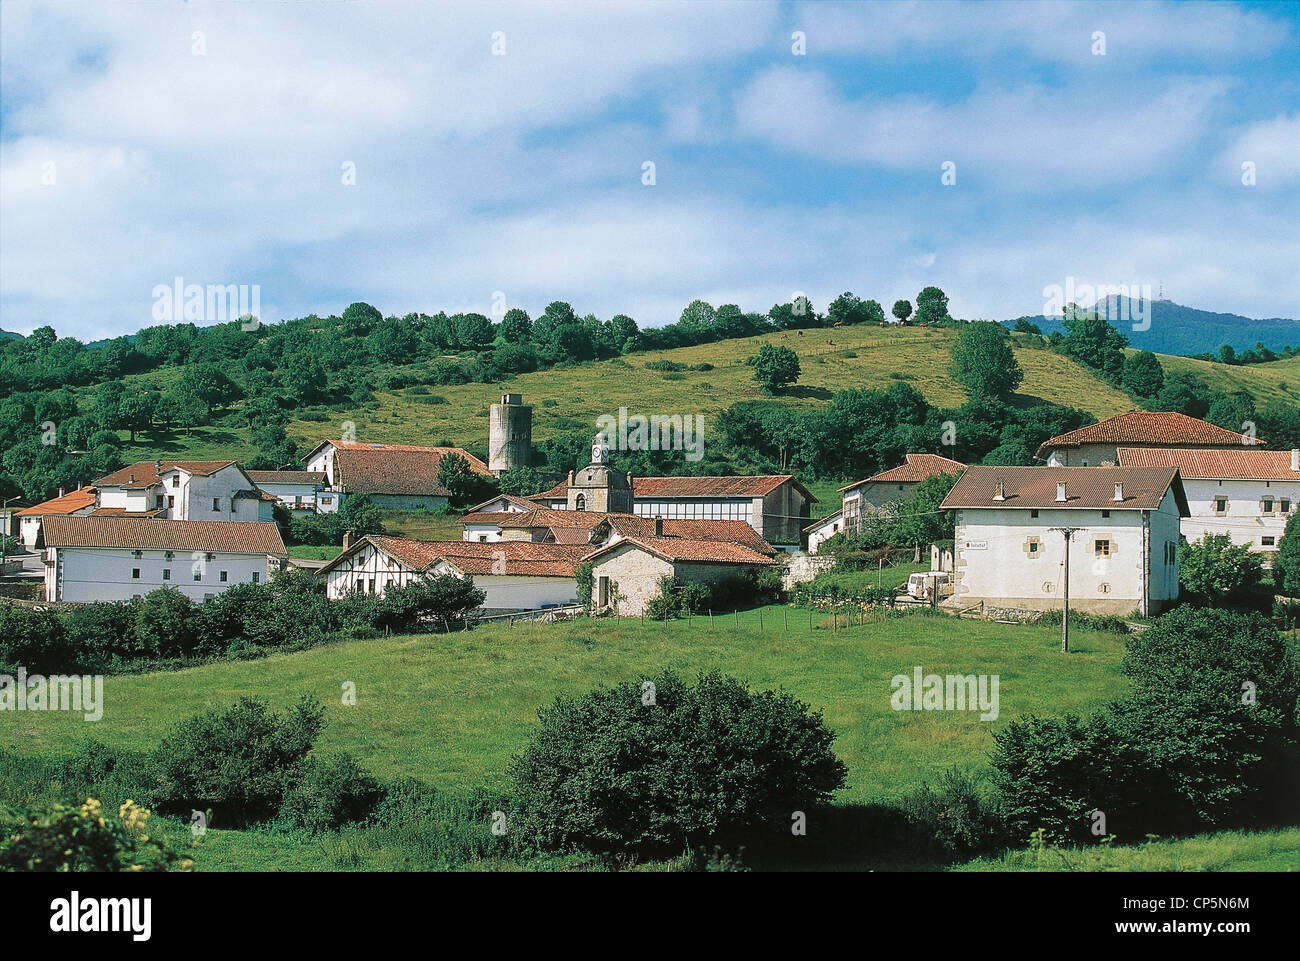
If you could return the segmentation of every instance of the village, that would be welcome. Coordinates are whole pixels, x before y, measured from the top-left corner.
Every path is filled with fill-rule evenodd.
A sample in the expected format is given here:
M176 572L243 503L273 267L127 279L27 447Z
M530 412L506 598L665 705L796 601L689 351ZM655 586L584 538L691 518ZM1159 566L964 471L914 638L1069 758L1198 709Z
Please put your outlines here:
M485 596L478 615L534 615L585 608L594 614L641 617L669 583L716 590L739 579L778 575L785 591L834 566L825 544L905 500L921 481L944 474L958 478L938 508L953 513L954 541L926 546L932 564L899 587L900 601L990 617L1021 619L1063 608L1099 615L1149 617L1179 600L1179 542L1222 533L1269 561L1300 498L1300 451L1267 451L1261 441L1176 412L1129 412L1049 439L1036 451L1034 467L976 466L929 452L908 453L902 464L840 488L841 504L821 517L813 493L794 475L637 477L613 469L606 430L595 434L588 459L558 484L528 496L498 495L463 512L459 541L345 532L339 554L317 566L290 559L275 509L298 516L337 513L351 496L366 495L379 509L447 509L450 493L438 479L441 460L455 454L486 480L530 462L533 413L520 394L503 394L491 407L488 462L461 448L322 440L294 470L246 470L234 461L155 460L136 463L38 505L7 507L0 520L29 553L6 561L10 580L39 582L45 603L125 602L161 588L176 589L197 603L240 583L265 583L294 564L312 568L332 601L355 593L375 596L439 574L471 579ZM579 577L590 577L589 596L580 597Z

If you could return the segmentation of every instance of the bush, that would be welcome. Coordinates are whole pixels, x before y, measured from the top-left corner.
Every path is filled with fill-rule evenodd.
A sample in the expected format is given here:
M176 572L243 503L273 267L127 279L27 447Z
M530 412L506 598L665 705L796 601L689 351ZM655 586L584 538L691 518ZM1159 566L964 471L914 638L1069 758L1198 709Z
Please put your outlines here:
M280 818L288 825L314 831L335 829L345 824L362 821L369 817L384 795L379 782L363 769L351 754L341 753L321 758L309 755L300 776L286 795L279 809Z
M29 673L49 674L73 670L77 667L76 653L70 644L63 624L57 615L49 610L36 610L0 602L0 673L15 674L18 667L25 667Z
M170 850L160 837L148 835L149 811L128 800L119 808L117 817L104 814L101 801L88 797L83 805L71 807L56 803L39 809L7 814L0 812L0 870L30 872L66 872L75 871L116 872L125 871L140 872L189 871L193 866L191 861Z
M83 652L83 659L99 665L109 664L115 657L125 657L142 652L136 636L137 602L94 602L96 603L74 605L63 613L63 621L69 642L75 650Z
M644 366L647 370L662 372L680 372L688 369L687 365L682 363L666 360L657 360L645 363Z
M194 603L176 588L161 588L148 593L136 608L135 637L139 653L148 657L183 657L192 653L198 641L200 622Z
M949 858L964 860L994 851L1004 845L1004 816L997 796L981 792L978 778L953 767L940 776L938 790L932 789L927 782L902 800L902 808L910 825L933 839L937 849Z
M245 697L223 712L211 711L186 719L161 741L155 755L162 779L157 794L160 810L185 813L192 809L214 808L225 818L242 824L272 817L303 773L306 758L323 726L323 713L316 699L308 696L282 715L272 714L265 700Z
M1202 603L1211 604L1242 602L1262 579L1262 558L1247 545L1234 545L1229 534L1207 534L1194 544L1183 541L1179 544L1180 584L1195 599Z
M666 670L647 688L641 679L595 690L578 698L559 697L539 713L540 729L512 765L516 831L529 842L548 848L664 855L707 842L732 842L754 836L788 833L791 813L824 804L845 782L846 768L830 750L835 735L826 727L821 714L784 692L752 692L739 682L718 672L700 676L693 688Z

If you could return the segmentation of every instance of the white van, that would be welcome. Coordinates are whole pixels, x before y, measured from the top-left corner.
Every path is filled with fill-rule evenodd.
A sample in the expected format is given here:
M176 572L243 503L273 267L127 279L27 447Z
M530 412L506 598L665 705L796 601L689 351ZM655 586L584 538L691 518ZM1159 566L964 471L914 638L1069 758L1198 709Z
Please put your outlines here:
M914 573L909 576L907 587L908 596L919 599L926 599L927 587L940 596L944 596L945 589L951 576L948 572L933 571L921 573Z

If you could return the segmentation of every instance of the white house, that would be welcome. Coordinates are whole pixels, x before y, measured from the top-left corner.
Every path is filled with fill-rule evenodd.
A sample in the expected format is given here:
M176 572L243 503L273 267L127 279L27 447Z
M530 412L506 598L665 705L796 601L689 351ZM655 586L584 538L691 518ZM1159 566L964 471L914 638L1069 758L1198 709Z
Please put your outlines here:
M490 543L460 541L420 541L397 537L369 535L347 545L342 553L319 572L326 580L328 598L336 600L352 592L382 595L390 588L403 587L427 575L451 574L471 577L476 587L487 594L481 609L486 612L524 611L578 603L575 568L589 548L582 546L531 543L522 541Z
M933 476L948 474L960 474L968 466L960 461L929 453L907 453L903 464L840 488L843 503L837 511L804 528L808 543L808 552L814 555L825 541L841 532L860 530L863 513L890 503L896 503L908 497L920 482Z
M264 522L176 521L144 517L49 516L45 519L43 531L46 599L51 602L70 601L82 602L128 600L164 587L175 588L197 602L239 583L264 583L287 563L287 554L277 524Z
M85 516L90 514L96 509L97 497L96 490L92 485L69 493L60 492L59 496L24 509L17 512L19 527L19 537L26 549L30 552L36 551L40 545L43 523L47 518L55 516Z
M234 460L197 461L164 461L138 462L97 480L94 485L98 493L96 516L149 516L169 519L234 522L268 522L272 520L275 498L259 490L254 481Z
M292 513L302 515L318 512L318 503L322 497L329 498L329 504L333 506L333 495L323 493L326 485L324 474L297 470L263 471L249 470L245 472L258 488L271 496Z
M449 504L450 493L438 479L443 458L453 453L465 459L471 469L489 479L495 479L486 464L465 450L455 447L425 447L396 444L339 441L321 441L306 457L306 471L325 475L326 486L318 498L318 512L327 513L337 509L350 493L365 493L380 507L390 509L439 508Z
M1234 449L1150 449L1118 448L1120 465L1138 467L1173 467L1179 470L1187 496L1191 516L1182 522L1182 534L1190 541L1198 541L1208 534L1229 534L1234 544L1249 546L1254 551L1270 554L1276 550L1290 515L1300 503L1300 450L1277 451L1238 447Z
M1070 609L1109 615L1154 614L1178 598L1180 519L1190 515L1178 469L1169 467L968 467L940 507L956 511L954 594L949 602L962 610L982 603L987 611L1041 611L1061 609L1068 572ZM1069 542L1069 563L1066 567L1066 538Z
M1041 444L1035 457L1051 466L1113 466L1118 463L1118 448L1172 449L1185 448L1210 449L1236 449L1259 445L1262 441L1251 435L1238 433L1181 413L1136 411L1114 416L1094 424L1053 437Z
M490 500L470 508L469 512L461 518L462 530L462 539L467 541L486 542L494 542L501 539L501 523L510 519L510 515L538 509L541 505L527 499L510 495L499 495Z

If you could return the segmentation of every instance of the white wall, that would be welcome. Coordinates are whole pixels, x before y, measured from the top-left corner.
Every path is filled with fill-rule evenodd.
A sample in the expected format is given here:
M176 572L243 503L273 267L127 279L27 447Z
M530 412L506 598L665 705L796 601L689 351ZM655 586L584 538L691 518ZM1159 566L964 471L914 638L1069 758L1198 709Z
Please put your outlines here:
M211 561L202 553L174 552L170 561L164 551L143 550L141 558L134 558L131 549L61 547L46 549L45 583L47 599L54 601L102 601L125 600L164 587L176 588L196 602L211 594L217 594L238 583L252 583L256 573L258 582L265 583L279 563L264 554L215 553ZM164 579L163 570L170 570L170 579ZM220 579L224 570L227 579ZM132 576L137 569L140 577ZM196 570L200 579L195 581Z
M808 532L808 553L816 554L822 543L836 534L843 532L844 528L844 520L841 514L831 516L825 523Z
M1294 512L1300 502L1300 481L1226 480L1183 479L1192 517L1182 520L1182 533L1190 541L1198 541L1206 534L1229 534L1234 544L1249 545L1254 551L1273 552L1282 536L1290 512ZM1216 511L1216 497L1227 498L1226 512L1221 513ZM1262 500L1266 497L1273 498L1272 513L1264 513ZM1289 513L1282 513L1280 501L1284 498L1290 500ZM1263 543L1264 537L1273 537L1273 543L1269 545Z
M1151 613L1178 596L1178 569L1176 552L1179 530L1177 507L1172 492L1166 495L1159 510L1151 512L1148 544L1144 550L1142 511L1113 509L1103 518L1101 509L1040 509L1035 519L1028 508L958 510L955 553L957 590L953 602L963 608L983 601L988 606L1040 610L1059 610L1062 604L1064 537L1056 528L1076 528L1071 545L1070 598L1071 608L1096 613L1128 614L1142 607L1143 563L1149 564ZM1111 541L1110 556L1100 556L1094 549L1098 538ZM1031 555L1027 543L1037 537L1039 549Z
M473 542L497 542L501 540L501 533L499 525L484 523L470 523L463 526L462 540Z

